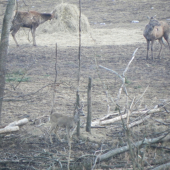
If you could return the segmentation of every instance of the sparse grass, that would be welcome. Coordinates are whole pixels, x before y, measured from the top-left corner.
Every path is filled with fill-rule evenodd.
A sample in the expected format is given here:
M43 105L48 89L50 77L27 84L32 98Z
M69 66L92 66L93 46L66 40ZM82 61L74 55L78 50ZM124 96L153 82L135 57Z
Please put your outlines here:
M138 86L134 86L134 89L137 89L142 88L139 84Z
M25 76L25 72L23 71L17 70L17 71L10 73L6 74L6 82L27 82L31 79L30 78Z
M100 55L98 54L95 56L98 57L98 58L103 56Z
M131 83L129 79L125 78L125 84L130 84Z
M50 77L50 75L49 74L45 74L44 77Z

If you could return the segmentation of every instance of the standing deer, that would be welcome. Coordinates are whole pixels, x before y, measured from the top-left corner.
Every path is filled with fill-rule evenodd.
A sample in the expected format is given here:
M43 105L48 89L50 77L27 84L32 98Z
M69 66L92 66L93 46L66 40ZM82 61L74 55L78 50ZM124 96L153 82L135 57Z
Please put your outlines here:
M13 21L12 20L12 25L10 31L12 31L12 35L15 42L18 47L19 45L15 37L15 35L18 31L21 28L19 27L23 27L30 28L31 30L32 35L33 39L33 45L36 46L35 35L36 28L41 24L48 20L51 20L53 18L53 14L47 13L41 13L34 11L25 12L15 11L15 15Z
M50 140L51 144L52 142L51 134L54 129L56 135L60 141L61 141L61 140L57 132L59 127L65 128L66 130L68 144L69 142L71 137L70 134L70 130L75 127L76 127L77 123L78 122L80 118L78 117L83 116L84 116L84 113L82 107L83 109L83 106L81 107L77 109L76 109L75 113L73 117L65 116L61 114L56 113L52 113L50 116L51 129L50 130Z
M153 50L153 45L155 40L159 40L160 46L161 44L160 50L158 56L161 60L161 55L163 40L163 36L166 41L167 41L169 48L170 50L169 37L170 29L168 24L167 23L163 21L159 21L155 19L152 17L151 17L149 22L146 26L143 34L146 39L147 43L147 54L146 59L148 59L148 55L150 40L151 42L151 54L152 60L154 59Z

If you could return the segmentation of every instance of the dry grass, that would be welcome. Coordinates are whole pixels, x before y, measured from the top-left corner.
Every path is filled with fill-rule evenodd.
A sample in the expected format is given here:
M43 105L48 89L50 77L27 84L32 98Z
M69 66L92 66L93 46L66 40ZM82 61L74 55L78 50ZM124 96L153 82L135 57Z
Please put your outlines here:
M41 33L46 33L46 32L51 34L52 33L61 32L59 31L64 32L74 33L78 32L79 28L79 10L76 5L64 3L61 3L54 8L53 13L55 17L56 18L52 21L45 24L44 24L37 30ZM82 14L81 19L81 31L84 33L86 33L90 31L90 25L88 19L85 15Z

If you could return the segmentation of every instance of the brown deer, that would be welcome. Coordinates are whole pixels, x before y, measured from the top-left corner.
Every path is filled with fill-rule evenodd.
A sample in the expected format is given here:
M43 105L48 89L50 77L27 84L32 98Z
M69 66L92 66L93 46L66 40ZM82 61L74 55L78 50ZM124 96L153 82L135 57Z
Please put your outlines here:
M152 60L154 59L153 50L153 45L155 40L159 40L160 46L161 44L160 50L158 56L161 60L161 55L163 40L163 36L166 41L167 41L169 48L170 50L169 37L170 29L168 23L167 23L164 21L159 21L155 19L153 18L155 17L151 17L149 22L146 26L143 34L146 39L147 43L147 54L146 59L148 59L148 54L150 42L151 40L151 54Z
M18 31L21 28L19 27L23 27L30 28L32 34L33 40L33 45L36 46L35 35L36 28L41 24L48 20L54 19L53 18L53 14L47 13L41 13L34 11L25 12L15 11L14 18L12 22L12 25L10 31L12 31L12 35L15 42L18 47L19 45L15 37L15 35Z
M70 130L75 127L76 127L77 122L79 121L79 117L82 116L84 116L84 113L82 107L83 109L83 105L81 108L76 109L75 113L73 117L65 116L61 114L56 113L52 113L50 116L51 129L50 130L50 140L51 144L52 142L51 134L54 129L56 135L60 141L61 141L61 140L58 134L57 133L59 127L65 128L66 130L68 144L70 140L71 135L70 137Z

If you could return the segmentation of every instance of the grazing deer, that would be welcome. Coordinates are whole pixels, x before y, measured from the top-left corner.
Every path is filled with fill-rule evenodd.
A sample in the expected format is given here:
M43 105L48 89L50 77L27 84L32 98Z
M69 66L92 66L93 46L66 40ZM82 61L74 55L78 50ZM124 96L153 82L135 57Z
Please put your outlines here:
M47 13L41 13L34 11L25 12L15 11L14 20L13 18L12 25L10 31L12 31L12 35L15 42L18 47L19 45L15 37L15 35L18 31L21 28L19 27L23 27L30 28L31 30L32 35L33 39L33 45L36 46L35 35L36 28L41 24L48 20L51 20L53 18L53 14Z
M61 114L56 113L52 113L50 116L51 129L50 130L50 142L53 143L52 141L51 134L54 129L56 135L60 141L61 141L61 140L58 134L57 133L58 128L61 127L66 129L67 139L68 143L70 140L70 130L75 127L76 127L77 123L79 120L79 116L84 116L84 113L82 107L83 109L83 105L81 108L76 109L75 114L73 117L65 116Z
M155 40L159 40L160 45L161 45L158 57L161 59L161 55L163 40L163 36L166 41L167 41L169 48L170 50L169 38L169 34L170 30L169 26L166 22L162 21L159 21L155 19L152 17L151 17L149 22L146 26L143 34L146 39L147 43L147 54L146 59L148 59L148 55L150 40L151 42L151 55L152 59L154 59L153 50L153 45Z

